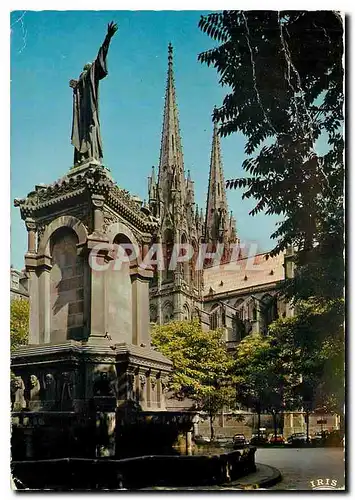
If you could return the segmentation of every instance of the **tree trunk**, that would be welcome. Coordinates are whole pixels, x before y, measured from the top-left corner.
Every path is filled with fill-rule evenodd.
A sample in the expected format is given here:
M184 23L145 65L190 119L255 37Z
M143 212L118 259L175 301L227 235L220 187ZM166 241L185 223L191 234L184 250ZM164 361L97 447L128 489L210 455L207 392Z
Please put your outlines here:
M273 413L273 421L274 429L275 445L277 441L277 414L275 410Z
M280 414L280 423L279 427L280 431L280 433L283 437L284 431L284 411L282 410Z
M257 411L258 417L258 441L260 441L260 435L261 419L261 412L260 407Z
M214 429L213 424L214 418L212 414L210 414L210 438L212 442L214 439Z

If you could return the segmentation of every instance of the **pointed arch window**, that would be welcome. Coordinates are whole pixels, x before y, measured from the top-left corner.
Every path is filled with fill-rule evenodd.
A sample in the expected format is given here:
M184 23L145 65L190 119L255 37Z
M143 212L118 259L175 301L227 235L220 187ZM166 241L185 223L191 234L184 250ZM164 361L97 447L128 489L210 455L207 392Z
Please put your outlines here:
M172 255L174 244L174 238L173 233L171 229L167 229L164 234L164 240L163 238L164 244L163 248L164 258L164 262L163 281L173 281L174 275L174 271L169 269L170 262Z

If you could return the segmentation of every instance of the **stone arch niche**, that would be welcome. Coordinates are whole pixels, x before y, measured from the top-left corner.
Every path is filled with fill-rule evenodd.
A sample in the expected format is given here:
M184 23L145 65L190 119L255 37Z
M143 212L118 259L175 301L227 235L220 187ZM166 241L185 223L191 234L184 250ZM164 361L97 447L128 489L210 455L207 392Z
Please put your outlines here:
M71 216L59 216L49 223L40 239L37 250L33 246L26 256L26 268L29 279L30 316L29 321L29 344L40 344L82 338L88 335L88 326L84 316L85 311L83 294L86 287L84 283L85 273L85 263L79 255L82 247L86 245L88 235L85 227L78 218Z
M166 323L173 320L174 315L173 314L173 304L169 301L168 301L164 303L163 308L163 323Z
M69 227L61 227L52 234L50 240L51 267L50 274L50 342L58 342L70 339L79 340L83 338L84 322L84 265L83 258L77 254L78 235Z
M157 306L155 305L151 305L150 308L150 322L153 323L157 323L158 317L158 313Z
M182 275L184 280L188 283L190 282L190 264L189 260L185 260L181 263ZM187 238L185 233L184 232L181 236L181 243L183 246L180 250L179 254L181 254L178 256L186 256L188 252L188 250L184 247L187 243ZM185 310L184 312L184 318L185 316Z
M174 244L174 235L172 229L166 229L164 233L163 242L164 269L163 274L163 281L173 281L174 277L174 271L169 269L170 262L173 250Z
M190 319L190 312L189 307L185 302L183 309L183 318L185 321L189 321Z
M220 308L219 304L215 304L211 307L210 314L210 329L212 330L216 330L219 326L219 320Z
M193 249L193 255L191 260L190 271L190 280L193 285L195 288L199 288L199 272L200 271L196 270L198 259L198 246L195 238L191 242Z
M37 254L40 256L48 255L50 251L51 238L58 229L65 227L70 229L76 234L78 241L78 246L82 246L86 243L88 235L85 227L80 221L80 220L73 216L60 216L52 221L46 228L39 242Z
M260 302L261 306L262 320L262 328L266 331L268 327L272 322L278 318L277 302L277 298L271 294L267 293L262 296Z

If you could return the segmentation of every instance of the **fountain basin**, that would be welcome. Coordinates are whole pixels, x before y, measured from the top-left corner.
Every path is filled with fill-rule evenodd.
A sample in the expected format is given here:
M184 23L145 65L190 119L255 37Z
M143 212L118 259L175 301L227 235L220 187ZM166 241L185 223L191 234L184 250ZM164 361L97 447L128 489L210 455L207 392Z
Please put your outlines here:
M56 491L79 490L99 490L106 489L113 490L122 489L135 490L152 486L196 486L222 484L236 479L255 471L255 447L251 446L244 449L213 455L148 455L117 460L102 458L95 459L75 458L65 458L42 460L12 461L12 473L17 489L47 489Z

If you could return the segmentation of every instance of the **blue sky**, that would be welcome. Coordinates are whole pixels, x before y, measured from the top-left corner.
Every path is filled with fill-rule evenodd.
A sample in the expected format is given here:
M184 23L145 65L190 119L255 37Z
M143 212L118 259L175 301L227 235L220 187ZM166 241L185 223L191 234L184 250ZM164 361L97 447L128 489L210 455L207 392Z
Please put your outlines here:
M100 84L100 115L104 152L104 162L110 169L118 184L144 199L147 194L147 178L153 165L158 166L167 65L167 47L170 40L174 47L174 69L185 165L195 182L195 201L205 209L212 134L211 113L214 105L220 105L226 90L219 87L217 71L197 62L197 54L213 46L213 41L197 28L201 11L52 11L26 12L18 11L11 14L11 199L26 196L36 184L53 182L65 174L72 165L73 149L70 143L72 112L72 93L68 83L70 79L78 77L84 64L94 59L105 36L107 23L112 20L118 22L119 30L112 40L108 60L109 75ZM227 191L229 206L237 220L237 229L240 239L258 243L258 252L273 247L269 237L274 228L274 218L262 215L253 218L247 214L253 206L252 200L241 200L241 191ZM238 133L222 140L225 178L242 176L241 164L244 158L244 137ZM11 263L18 268L23 268L27 241L27 234L18 209L11 207Z

